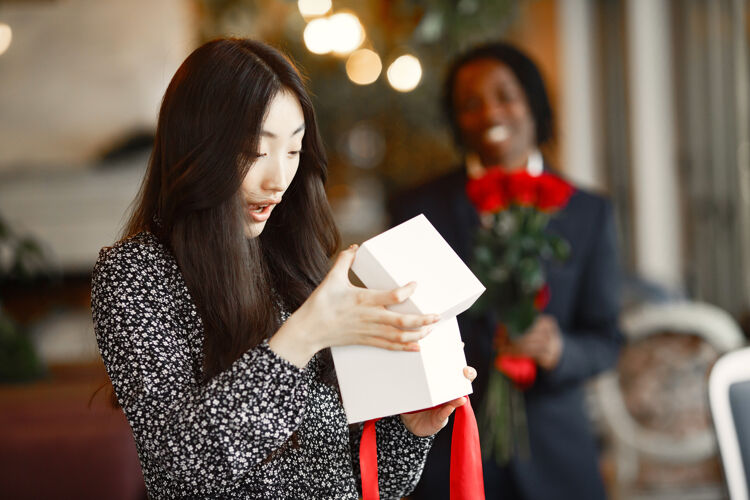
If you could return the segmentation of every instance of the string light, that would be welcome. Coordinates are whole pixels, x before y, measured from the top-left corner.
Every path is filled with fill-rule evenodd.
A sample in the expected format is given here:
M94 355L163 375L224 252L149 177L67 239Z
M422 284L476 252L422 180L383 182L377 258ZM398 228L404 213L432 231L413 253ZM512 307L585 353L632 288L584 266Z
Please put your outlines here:
M303 34L303 38L306 46L310 52L317 54L328 54L332 49L332 33L329 26L330 22L328 18L318 18L309 22L306 27Z
M380 75L382 68L381 60L377 53L368 49L359 49L352 53L347 60L346 65L346 69L347 75L352 82L361 85L366 85L375 82Z
M333 40L331 49L336 53L342 55L351 53L361 45L365 37L364 29L356 15L348 12L340 12L329 17L329 29L332 35Z
M9 25L4 23L0 23L0 55L6 52L10 45L12 40L12 31Z
M402 92L408 92L414 89L420 82L422 74L422 70L420 62L415 56L406 54L399 57L390 65L387 71L387 78L391 86L396 90Z
M303 17L312 17L325 15L332 7L332 0L298 0L298 8Z
M359 49L366 37L364 27L356 15L350 12L342 11L326 16L324 15L332 9L332 0L298 0L298 8L304 17L325 16L315 18L309 21L303 32L304 43L310 52L321 55L333 52L338 55L349 55L346 64L347 77L355 84L366 85L373 83L379 78L383 68L382 61L377 53L369 49ZM391 86L397 91L408 92L416 88L422 78L422 69L420 61L413 55L405 54L393 61L387 71L387 78Z

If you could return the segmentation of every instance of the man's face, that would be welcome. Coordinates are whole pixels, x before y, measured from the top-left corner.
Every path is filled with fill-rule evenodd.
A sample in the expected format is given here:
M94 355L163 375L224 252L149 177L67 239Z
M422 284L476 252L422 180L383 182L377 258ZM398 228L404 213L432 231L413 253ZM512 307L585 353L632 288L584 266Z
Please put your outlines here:
M457 73L454 84L454 99L453 103L456 119L460 129L463 141L468 150L479 155L482 163L485 167L496 166L512 169L525 165L529 154L535 149L535 123L524 91L517 78L507 65L493 59L480 59L464 65Z

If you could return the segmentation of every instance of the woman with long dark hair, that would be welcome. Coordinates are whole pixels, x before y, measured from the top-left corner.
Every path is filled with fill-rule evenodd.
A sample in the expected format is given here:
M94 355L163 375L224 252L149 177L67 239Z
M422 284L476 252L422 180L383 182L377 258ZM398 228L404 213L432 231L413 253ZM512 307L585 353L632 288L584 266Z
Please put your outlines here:
M401 315L385 309L408 298L415 284L386 292L354 288L346 277L357 248L342 251L329 273L329 260L338 249L339 239L325 195L326 160L310 100L295 66L277 51L257 41L222 38L199 47L184 62L171 81L161 105L154 149L140 194L121 242L102 250L93 274L92 307L97 340L116 395L132 427L149 494L153 498L358 498L356 449L362 429L347 427L328 348L335 345L361 344L396 350L414 350L438 318L431 315ZM379 485L384 498L407 495L418 479L433 435L466 399L460 398L430 411L386 418L378 422Z

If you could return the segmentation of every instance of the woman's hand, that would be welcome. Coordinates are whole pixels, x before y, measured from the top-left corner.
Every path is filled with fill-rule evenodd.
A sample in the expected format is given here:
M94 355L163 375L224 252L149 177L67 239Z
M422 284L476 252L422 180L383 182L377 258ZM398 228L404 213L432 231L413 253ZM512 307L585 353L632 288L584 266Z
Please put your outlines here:
M269 341L271 349L298 366L304 366L315 353L324 348L341 345L365 345L395 350L419 351L418 341L429 333L432 325L440 320L439 315L417 315L396 313L385 308L405 301L416 289L415 283L387 291L372 290L356 287L349 282L348 273L358 248L354 245L339 255L333 267L326 277L310 296Z
M455 409L465 404L468 396L464 396L442 404L435 408L414 413L406 413L400 415L403 422L407 429L417 436L423 437L433 435L446 425L449 417ZM477 373L475 369L471 367L464 367L464 375L469 381L473 381L476 377Z

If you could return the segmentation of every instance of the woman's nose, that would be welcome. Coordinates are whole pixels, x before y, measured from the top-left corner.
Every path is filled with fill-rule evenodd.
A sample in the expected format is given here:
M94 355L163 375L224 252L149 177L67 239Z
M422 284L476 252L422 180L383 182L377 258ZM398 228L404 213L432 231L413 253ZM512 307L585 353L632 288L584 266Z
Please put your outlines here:
M289 182L287 170L281 159L276 159L276 160L268 163L268 167L264 176L263 189L270 191L284 191L288 186Z

